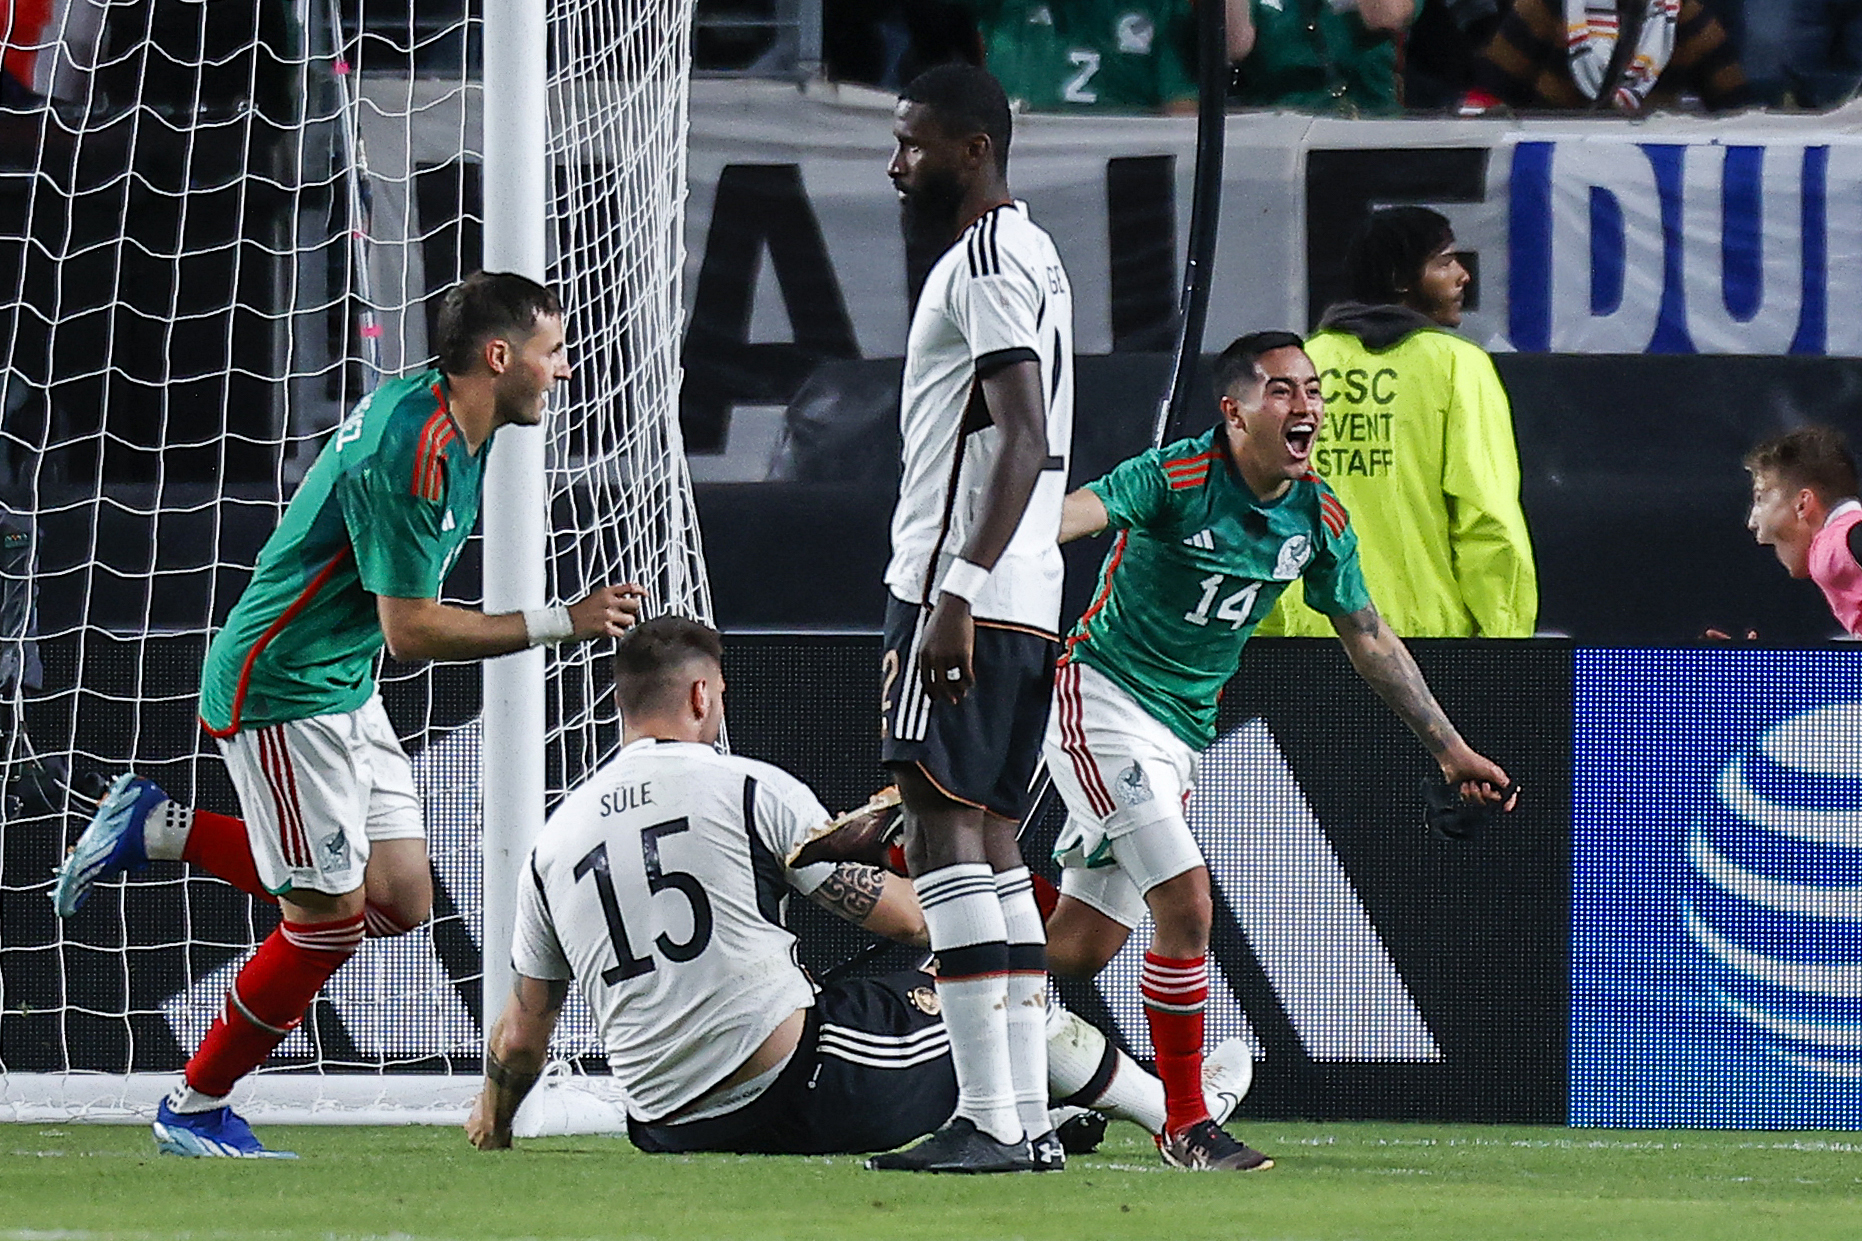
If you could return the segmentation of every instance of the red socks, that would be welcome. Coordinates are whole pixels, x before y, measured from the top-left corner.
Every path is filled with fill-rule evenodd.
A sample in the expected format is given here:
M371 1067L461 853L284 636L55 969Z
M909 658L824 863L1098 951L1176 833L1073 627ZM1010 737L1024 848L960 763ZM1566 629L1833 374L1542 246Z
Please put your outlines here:
M264 888L257 873L244 821L235 817L195 809L182 855L183 861L206 870L242 891L269 903L276 904L278 898Z
M189 1086L206 1095L225 1096L239 1079L257 1067L300 1021L321 987L358 948L363 938L364 916L360 913L338 922L301 924L285 921L271 933L239 973L227 994L225 1007L186 1066L185 1079Z
M1141 972L1141 993L1154 1049L1157 1070L1166 1090L1166 1134L1174 1134L1209 1117L1202 1084L1202 1051L1204 1040L1204 1009L1207 996L1206 954L1193 959L1172 959L1146 951Z
M242 891L275 906L279 898L265 889L257 873L244 820L234 817L195 809L192 813L192 824L183 849L182 860L205 870ZM404 924L390 912L370 903L365 908L365 932L368 938L384 938L404 935L415 928Z

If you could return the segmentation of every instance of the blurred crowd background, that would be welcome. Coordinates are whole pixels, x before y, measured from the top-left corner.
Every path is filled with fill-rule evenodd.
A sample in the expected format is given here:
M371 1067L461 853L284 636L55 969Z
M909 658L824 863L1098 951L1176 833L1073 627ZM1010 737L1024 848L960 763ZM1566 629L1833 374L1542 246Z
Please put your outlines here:
M1750 106L1823 111L1847 103L1862 82L1862 0L1227 0L1232 105L1358 115L1568 112L1717 111ZM930 65L955 58L988 65L1027 110L1134 112L1183 110L1194 100L1193 0L701 0L697 51L700 70L741 72L790 51L780 27L789 20L818 31L819 72L830 80L894 89Z

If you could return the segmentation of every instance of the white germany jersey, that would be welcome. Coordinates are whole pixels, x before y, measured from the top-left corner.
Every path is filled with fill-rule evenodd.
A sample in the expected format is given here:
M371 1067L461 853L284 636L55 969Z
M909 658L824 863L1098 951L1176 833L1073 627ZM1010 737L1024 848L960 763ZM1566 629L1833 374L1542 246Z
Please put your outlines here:
M655 1122L689 1103L731 1075L790 1013L813 1005L813 987L794 959L794 938L780 923L787 889L810 893L833 872L828 863L791 872L782 861L805 835L831 817L804 784L772 765L718 753L709 746L645 740L628 745L551 815L521 875L512 961L518 973L537 979L573 979L586 999L634 1119Z
M973 615L1055 633L1058 629L1063 569L1057 538L1066 485L1074 402L1071 289L1051 237L1029 220L1024 202L993 208L969 227L929 272L911 322L906 354L901 407L902 476L891 528L892 555L885 582L895 596L919 604L935 599L935 582L928 581L934 557L939 576L965 546L982 512L982 502L999 450L999 436L984 402L978 377L1020 359L1038 361L1046 399L1047 460L1016 532L972 606Z

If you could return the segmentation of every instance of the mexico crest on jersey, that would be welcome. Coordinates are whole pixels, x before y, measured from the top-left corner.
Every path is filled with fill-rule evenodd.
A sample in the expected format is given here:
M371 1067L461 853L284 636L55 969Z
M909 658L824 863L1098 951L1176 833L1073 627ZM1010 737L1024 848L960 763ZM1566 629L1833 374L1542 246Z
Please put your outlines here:
M941 1001L936 991L932 987L919 986L911 989L906 995L907 1000L924 1014L933 1017L939 1016L941 1012Z
M1310 538L1305 534L1299 533L1288 537L1279 550L1274 571L1274 579L1278 581L1290 581L1298 577L1301 571L1313 556L1313 550Z
M1126 806L1136 806L1151 800L1153 794L1146 775L1142 767L1134 762L1116 776L1115 785L1119 796Z

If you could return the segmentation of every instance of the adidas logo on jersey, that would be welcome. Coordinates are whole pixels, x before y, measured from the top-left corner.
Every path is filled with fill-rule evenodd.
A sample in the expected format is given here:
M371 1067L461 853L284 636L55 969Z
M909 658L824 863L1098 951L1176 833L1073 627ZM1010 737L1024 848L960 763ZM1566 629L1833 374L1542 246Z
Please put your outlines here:
M444 516L441 525L442 532L450 531L455 528L455 519L451 510L447 510Z
M1205 529L1181 541L1184 545L1212 551L1216 549L1212 529Z

